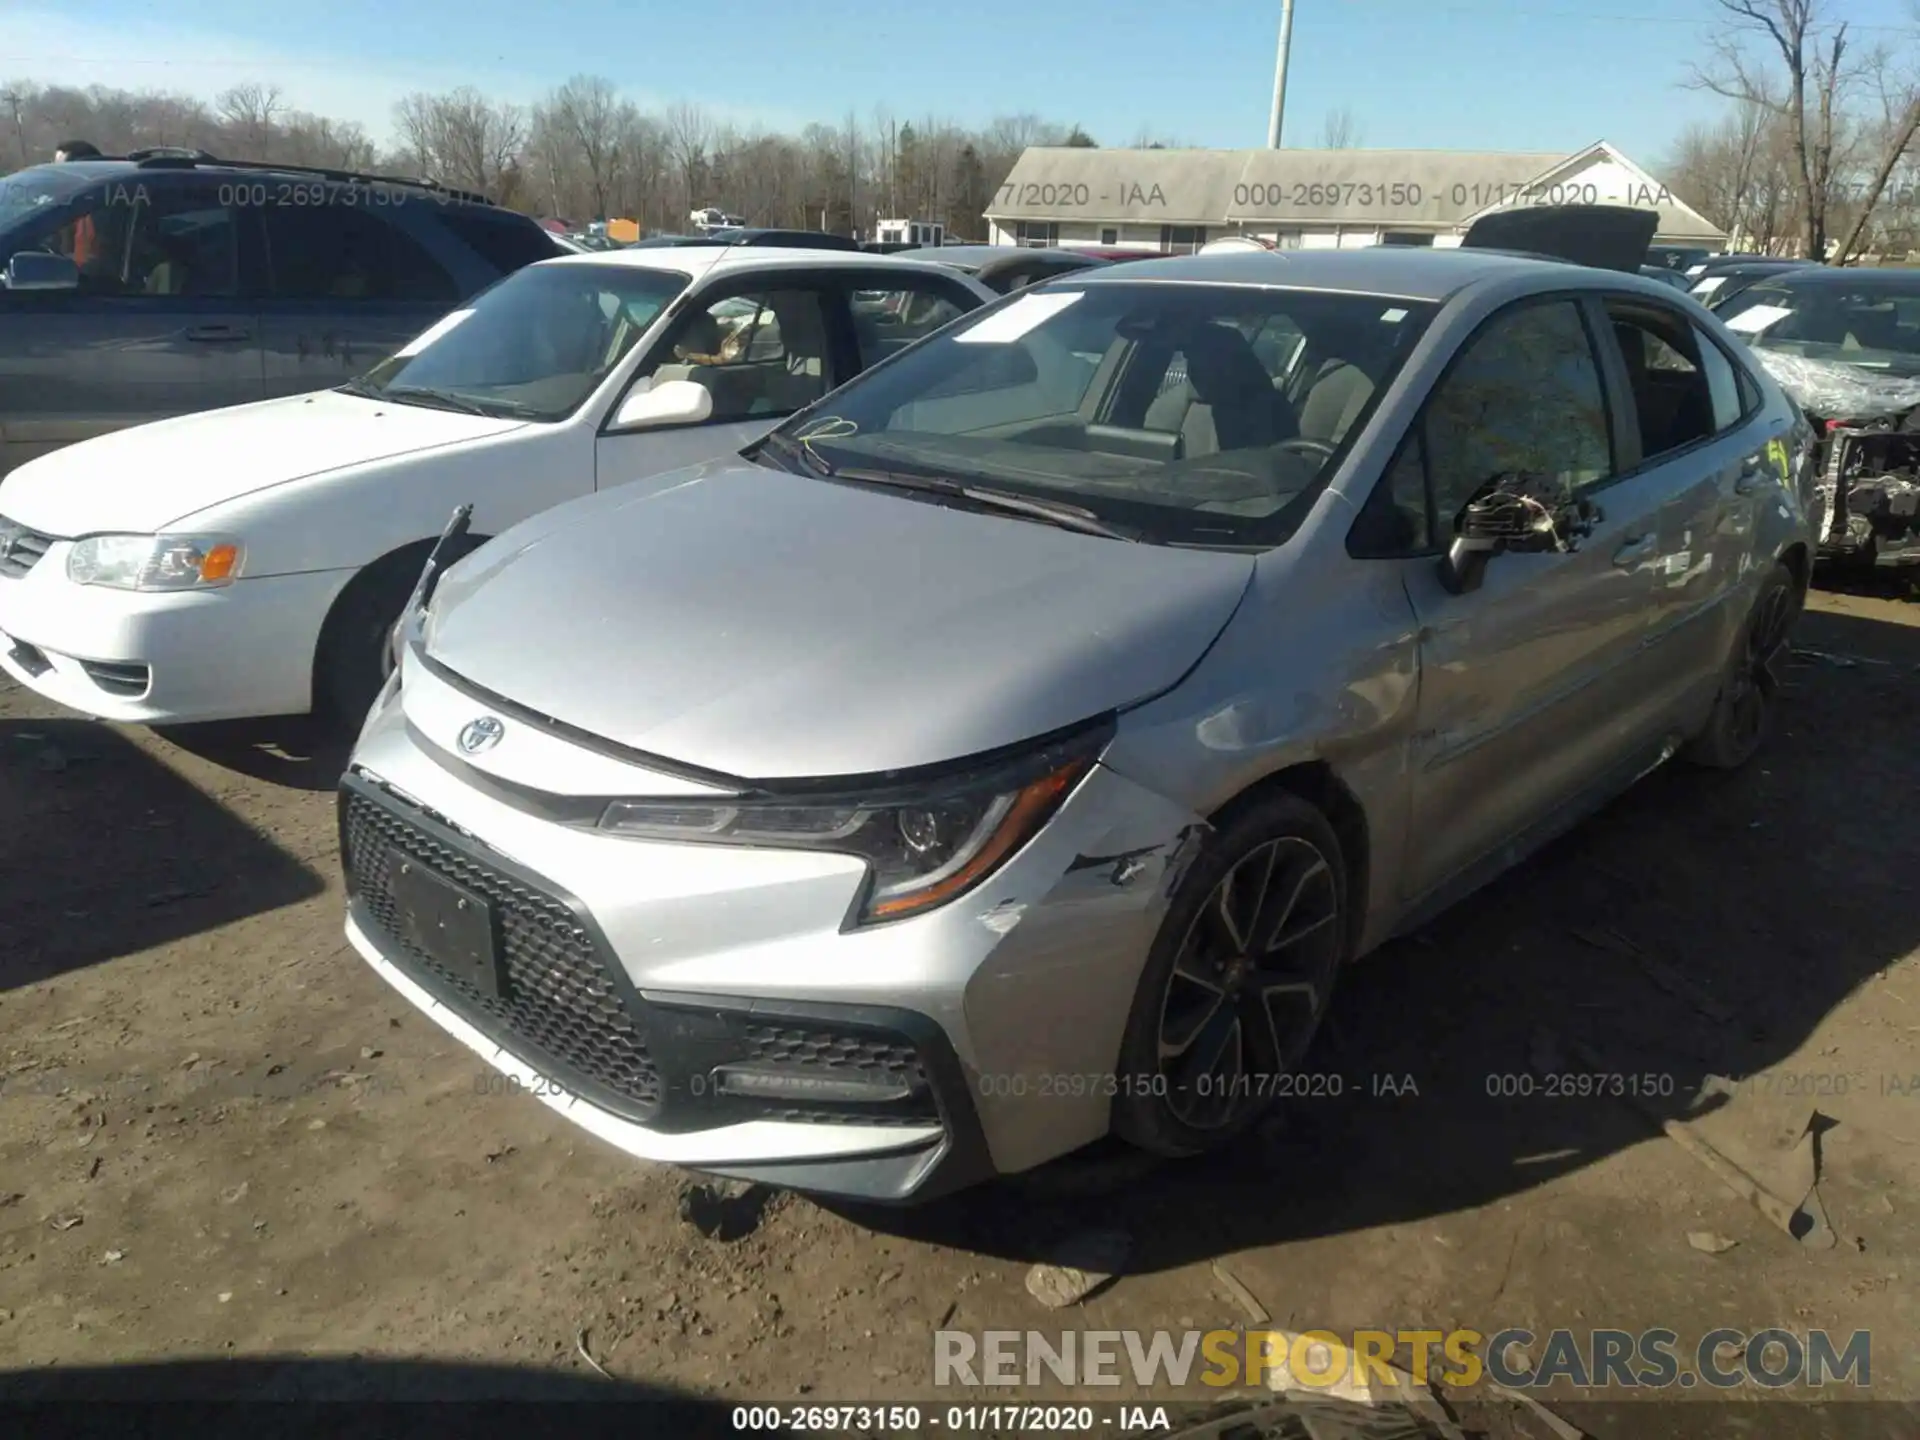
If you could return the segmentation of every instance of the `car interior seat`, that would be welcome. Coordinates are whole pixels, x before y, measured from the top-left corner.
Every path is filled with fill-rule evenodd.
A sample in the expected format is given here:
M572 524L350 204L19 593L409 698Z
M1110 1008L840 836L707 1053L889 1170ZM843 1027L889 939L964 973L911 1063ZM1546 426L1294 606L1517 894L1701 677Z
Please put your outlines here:
M1180 434L1183 455L1191 457L1271 445L1299 434L1296 420L1245 336L1232 326L1207 322L1184 333L1177 341L1185 372L1184 378L1160 394L1147 408L1144 423L1146 429Z
M765 370L764 411L781 414L800 408L825 394L827 338L817 301L809 293L775 297L770 301L784 353L784 362Z
M1376 383L1359 365L1343 359L1335 359L1323 367L1308 390L1299 410L1298 425L1300 437L1338 445L1374 393Z
M1648 332L1633 324L1617 321L1615 329L1640 423L1643 455L1653 456L1713 434L1710 393L1696 366L1683 370L1654 368L1649 362Z

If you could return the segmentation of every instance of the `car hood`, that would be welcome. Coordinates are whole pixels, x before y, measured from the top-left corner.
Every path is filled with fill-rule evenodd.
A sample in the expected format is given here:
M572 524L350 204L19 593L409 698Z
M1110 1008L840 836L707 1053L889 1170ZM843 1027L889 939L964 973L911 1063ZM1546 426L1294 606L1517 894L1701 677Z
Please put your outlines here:
M427 656L474 685L548 718L663 759L747 779L853 776L951 761L1026 740L1166 691L1199 660L1232 616L1254 573L1251 556L1112 541L1010 517L951 509L900 494L788 474L728 457L634 491L614 490L565 505L505 534L446 573L425 636Z
M277 485L339 469L505 433L526 423L370 400L332 391L322 391L168 419L125 429L61 449L27 463L0 480L0 514L48 535L70 537L106 531L152 532L213 505Z

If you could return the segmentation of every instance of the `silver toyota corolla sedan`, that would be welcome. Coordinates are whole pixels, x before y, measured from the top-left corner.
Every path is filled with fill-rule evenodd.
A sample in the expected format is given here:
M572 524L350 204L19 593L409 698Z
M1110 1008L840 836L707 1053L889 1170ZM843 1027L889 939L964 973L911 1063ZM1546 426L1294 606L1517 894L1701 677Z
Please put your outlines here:
M1220 254L1087 271L1012 295L880 364L735 457L571 503L512 529L425 581L396 637L402 660L360 737L340 797L352 944L394 987L516 1084L632 1155L802 1189L902 1201L1033 1166L1111 1132L1163 1154L1226 1146L1300 1074L1343 965L1471 891L1673 754L1733 768L1758 748L1809 572L1809 428L1735 337L1695 302L1643 276L1502 253L1382 250Z

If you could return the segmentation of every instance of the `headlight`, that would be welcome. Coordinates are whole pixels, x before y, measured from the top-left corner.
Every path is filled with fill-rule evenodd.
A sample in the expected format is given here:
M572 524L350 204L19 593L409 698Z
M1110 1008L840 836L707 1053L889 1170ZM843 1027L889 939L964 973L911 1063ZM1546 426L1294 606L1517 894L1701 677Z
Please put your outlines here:
M748 796L707 803L678 800L620 800L607 805L599 823L602 830L669 841L823 850L857 856L868 863L870 877L857 914L861 923L900 919L935 908L977 886L1039 830L1095 762L1105 730L1028 752L1022 758L921 784L865 793L810 796Z
M244 555L243 546L232 540L217 536L148 535L102 535L75 542L67 558L67 577L75 583L145 591L167 591L212 588L228 585L240 575Z

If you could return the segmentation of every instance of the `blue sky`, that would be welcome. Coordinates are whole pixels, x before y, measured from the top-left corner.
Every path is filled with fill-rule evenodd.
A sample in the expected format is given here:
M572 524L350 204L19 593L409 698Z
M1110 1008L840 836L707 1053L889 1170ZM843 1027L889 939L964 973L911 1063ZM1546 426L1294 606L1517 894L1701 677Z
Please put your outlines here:
M384 137L394 100L408 91L475 83L499 98L528 102L573 73L604 74L644 105L693 98L734 120L784 127L888 109L899 120L931 114L973 123L1020 110L1083 125L1104 144L1126 144L1143 126L1185 143L1228 147L1264 144L1280 5L1277 0L1106 0L1057 6L1026 0L883 4L817 0L548 0L328 0L318 5L209 0L168 7L128 0L0 0L0 78L212 92L245 79L277 83L293 105L360 121ZM1508 0L1297 0L1287 105L1287 143L1317 145L1329 111L1349 107L1367 147L1568 151L1605 137L1645 164L1658 165L1689 121L1713 116L1721 103L1683 83L1713 26L1714 0ZM1844 0L1863 42L1900 40L1905 0Z

